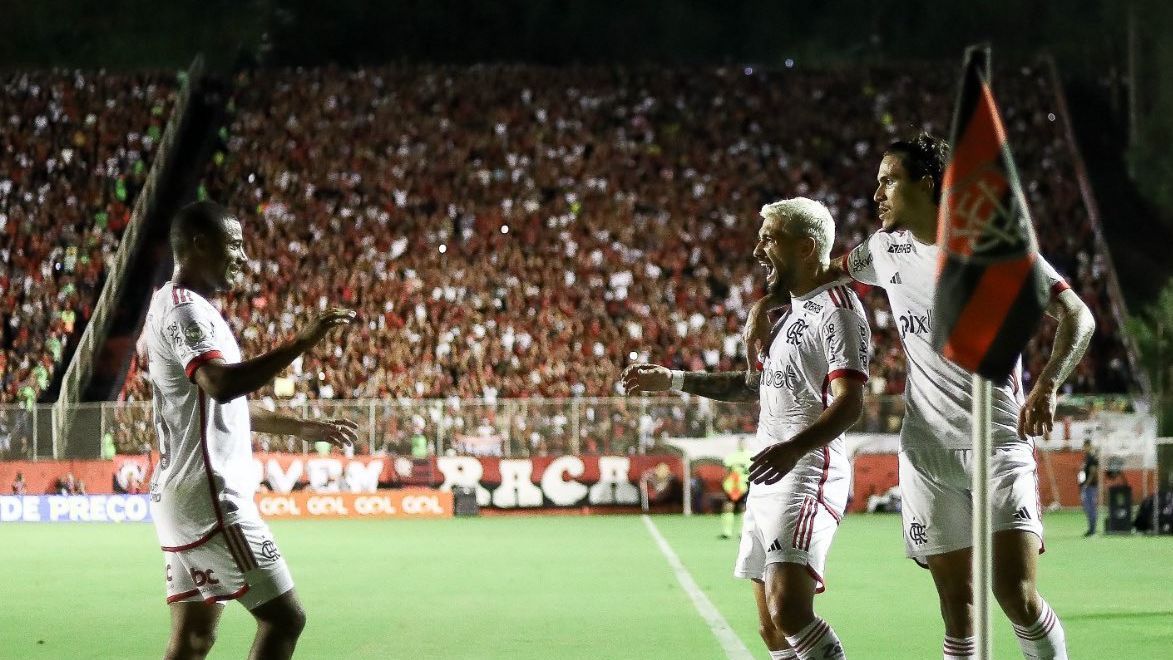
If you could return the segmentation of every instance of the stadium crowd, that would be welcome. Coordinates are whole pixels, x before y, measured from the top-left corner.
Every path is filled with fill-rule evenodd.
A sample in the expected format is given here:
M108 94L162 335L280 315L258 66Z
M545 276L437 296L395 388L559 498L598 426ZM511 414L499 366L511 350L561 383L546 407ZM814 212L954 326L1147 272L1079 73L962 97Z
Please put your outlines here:
M231 124L205 178L207 194L241 214L250 262L240 291L227 297L222 308L248 356L268 349L328 305L357 308L359 325L303 360L261 393L273 404L359 398L392 400L476 398L490 405L503 398L612 396L619 371L633 360L650 360L685 369L737 369L746 363L740 333L748 306L762 291L764 276L751 255L763 202L801 194L826 202L838 224L838 255L874 231L873 179L885 144L920 129L947 135L957 72L951 65L925 65L914 68L811 72L785 68L653 69L395 66L346 71L326 68L241 73L235 82ZM1093 309L1100 324L1094 344L1068 386L1073 391L1118 392L1129 384L1127 364L1105 289L1103 246L1094 244L1048 79L1041 69L1017 68L997 72L995 84L1045 254ZM858 286L873 319L872 393L899 395L904 385L903 353L883 293ZM651 430L639 414L610 412L570 444L604 449L614 436L683 432L692 424L684 414L658 416ZM489 413L422 416L424 426L446 423L450 434L487 425L517 438L516 416ZM1023 359L1028 384L1049 353L1044 332ZM373 445L404 444L417 424L401 419ZM526 430L529 451L546 451L559 433ZM128 139L114 168L122 176L142 159ZM136 373L124 392L130 401L150 398L146 380ZM162 87L155 86L138 118L152 124ZM865 425L886 430L894 415L877 407ZM118 234L92 228L86 228L110 254ZM734 414L714 426L741 428L753 420ZM110 205L111 177L92 183ZM18 355L28 361L47 352L24 344ZM559 426L553 412L539 426Z
M72 343L76 341L97 300L106 266L114 257L120 237L130 217L132 204L144 181L174 99L174 76L159 74L114 74L103 72L57 71L0 73L0 219L0 404L17 402L26 407L33 405L50 385Z

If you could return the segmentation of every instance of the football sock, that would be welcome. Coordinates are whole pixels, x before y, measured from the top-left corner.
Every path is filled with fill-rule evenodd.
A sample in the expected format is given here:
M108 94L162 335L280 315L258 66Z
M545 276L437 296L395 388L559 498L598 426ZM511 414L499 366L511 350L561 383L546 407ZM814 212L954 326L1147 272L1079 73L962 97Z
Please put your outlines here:
M771 660L797 660L798 657L792 649L783 649L785 650L769 651Z
M966 637L955 637L946 635L944 639L943 648L943 656L944 660L968 660L973 657L976 651L974 636Z
M799 660L818 659L840 659L846 657L839 639L831 627L822 618L816 617L813 621L797 634L793 636L787 636L787 641Z
M1031 660L1067 660L1067 654L1064 629L1057 616L1046 601L1040 598L1041 609L1039 619L1031 626L1013 626L1018 639L1024 658Z

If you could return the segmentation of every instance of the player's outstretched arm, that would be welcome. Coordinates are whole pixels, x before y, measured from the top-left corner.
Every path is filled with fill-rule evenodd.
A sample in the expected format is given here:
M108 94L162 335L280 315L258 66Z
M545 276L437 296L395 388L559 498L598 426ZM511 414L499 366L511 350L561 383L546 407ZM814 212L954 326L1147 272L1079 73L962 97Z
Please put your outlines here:
M755 455L750 467L749 476L751 483L772 484L782 479L806 453L826 445L849 429L859 418L863 409L863 399L864 381L847 377L840 377L831 382L830 387L835 399L811 425L793 436L790 440L774 444Z
M641 392L658 392L676 389L692 394L712 399L731 402L752 401L758 399L758 386L760 382L760 375L756 371L706 372L680 372L680 382L673 383L673 371L658 365L642 363L632 365L625 369L621 377L623 391L629 395Z
M1039 436L1052 430L1056 405L1057 390L1069 376L1085 353L1095 329L1095 320L1089 309L1073 290L1065 289L1047 307L1047 314L1059 320L1050 357L1036 380L1020 411L1018 426L1019 436Z
M350 420L340 419L310 420L270 411L255 407L250 407L250 426L254 432L297 437L307 441L325 441L339 447L353 446L357 439L358 424Z
M194 373L194 380L198 386L220 403L224 403L257 390L267 384L293 362L298 356L312 348L332 329L349 325L355 319L355 312L345 309L332 309L316 319L292 341L257 357L237 363L229 364L220 359L214 359L200 365Z

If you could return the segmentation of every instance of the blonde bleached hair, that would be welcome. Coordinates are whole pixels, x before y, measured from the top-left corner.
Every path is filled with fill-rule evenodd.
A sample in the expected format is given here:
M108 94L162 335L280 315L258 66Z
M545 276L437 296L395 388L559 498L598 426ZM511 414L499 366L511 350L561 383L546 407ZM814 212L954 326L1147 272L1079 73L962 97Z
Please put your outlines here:
M835 225L829 210L820 202L804 197L796 197L767 204L761 208L760 214L763 219L776 218L782 223L783 231L793 236L809 237L814 241L817 254L822 262L829 262L831 249L834 243Z

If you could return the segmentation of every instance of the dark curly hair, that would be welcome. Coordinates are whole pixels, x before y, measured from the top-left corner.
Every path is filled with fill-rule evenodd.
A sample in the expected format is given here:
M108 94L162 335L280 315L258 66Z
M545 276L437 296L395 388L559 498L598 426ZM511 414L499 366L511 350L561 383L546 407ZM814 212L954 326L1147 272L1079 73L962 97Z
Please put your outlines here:
M940 204L942 178L950 157L951 148L947 141L926 132L922 132L910 139L892 142L885 151L886 155L891 154L899 157L911 180L916 181L926 176L930 177L933 183L933 200L935 204Z

